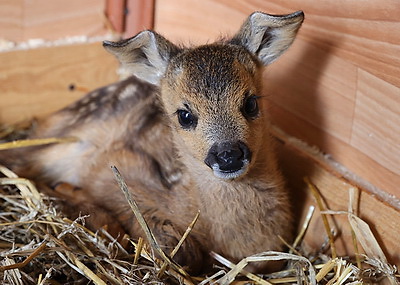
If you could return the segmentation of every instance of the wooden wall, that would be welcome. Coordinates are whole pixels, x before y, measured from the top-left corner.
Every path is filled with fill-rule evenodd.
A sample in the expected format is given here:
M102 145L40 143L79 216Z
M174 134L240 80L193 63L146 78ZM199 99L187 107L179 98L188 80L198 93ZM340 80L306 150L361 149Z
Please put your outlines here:
M11 42L17 46L22 42L28 42L33 39L47 42L50 47L43 47L37 48L26 45L24 49L15 48L4 52L0 52L0 124L12 123L38 116L43 116L61 108L80 97L90 90L112 82L118 79L116 72L118 65L103 49L100 42L96 43L88 43L72 44L61 46L52 46L51 41L68 37L83 36L87 37L102 36L110 32L105 15L105 0L90 0L86 1L72 0L68 1L60 0L0 0L0 39ZM98 62L104 62L100 66Z
M251 0L247 1L231 0L207 0L199 1L157 0L156 5L155 29L173 41L193 44L206 43L223 35L231 34L236 31L244 19L252 12L258 10L274 14L290 13L299 10L305 11L305 20L298 37L293 46L283 57L266 69L265 76L265 92L270 104L270 112L274 123L290 134L318 147L356 174L381 189L400 198L400 17L400 5L397 0L363 1L351 0L347 1L277 0Z
M41 39L50 40L59 39L63 37L80 35L93 36L103 35L107 32L105 22L104 10L105 0L87 0L83 1L77 0L70 0L66 1L62 0L0 0L0 38L10 41L26 41L30 39Z
M89 38L96 36L100 39L110 34L130 36L142 29L151 28L154 8L153 1L149 0L89 0L85 1L75 0L0 0L0 124L9 124L39 116L43 116L59 109L82 97L89 91L113 82L119 79L117 74L118 64L115 58L103 49L101 41L92 43L83 41L78 44L73 42L64 41L63 45L53 43L53 41L69 37L82 36ZM48 47L38 47L26 45L21 49L19 45L23 42L28 42L32 39L39 39L45 42ZM13 42L16 47L10 50L2 51L1 41Z
M14 123L22 120L26 120L36 116L42 116L58 110L81 97L91 90L118 80L117 72L118 64L115 59L104 50L100 42L95 43L41 48L0 53L0 123Z

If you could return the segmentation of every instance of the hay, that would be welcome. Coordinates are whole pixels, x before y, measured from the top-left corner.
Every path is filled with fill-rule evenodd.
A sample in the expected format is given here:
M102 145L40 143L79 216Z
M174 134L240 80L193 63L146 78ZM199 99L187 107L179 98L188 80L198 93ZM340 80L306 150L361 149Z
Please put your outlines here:
M144 230L150 246L141 239L134 241L124 236L120 242L111 237L104 228L94 233L85 227L85 216L72 221L59 211L57 199L46 197L29 180L19 177L5 167L0 166L0 279L3 284L186 284L299 284L326 284L330 285L357 284L382 281L387 284L399 284L397 269L388 263L368 225L354 214L352 208L355 198L355 189L350 189L349 211L339 212L326 209L320 201L319 191L310 181L306 180L324 217L328 215L347 215L354 239L356 261L352 263L348 257L336 257L332 247L335 241L328 221L324 222L328 245L332 253L328 256L324 245L316 255L306 254L301 245L314 211L314 207L310 208L306 219L294 243L288 246L290 252L265 252L248 257L236 264L215 253L210 253L216 262L216 270L208 276L198 277L191 276L172 260L173 254L163 252L131 198L126 184L117 170L113 168L116 179ZM247 264L257 262L264 262L269 260L286 260L288 264L285 270L265 275L255 275L244 270ZM180 246L195 225L198 214L188 228L174 252L178 250ZM357 243L362 246L367 255L360 255ZM131 253L126 248L130 245L134 247ZM163 259L156 258L154 252Z
M0 167L0 171L6 178L0 178L0 206L1 210L0 221L0 279L6 284L87 284L89 280L96 284L133 284L153 282L158 283L163 283L157 276L155 264L157 263L153 255L143 248L141 255L145 255L140 265L132 266L134 255L130 254L114 239L109 236L101 228L96 234L85 228L84 223L85 216L70 222L57 208L57 200L46 197L38 192L34 185L28 181L20 178L4 167Z

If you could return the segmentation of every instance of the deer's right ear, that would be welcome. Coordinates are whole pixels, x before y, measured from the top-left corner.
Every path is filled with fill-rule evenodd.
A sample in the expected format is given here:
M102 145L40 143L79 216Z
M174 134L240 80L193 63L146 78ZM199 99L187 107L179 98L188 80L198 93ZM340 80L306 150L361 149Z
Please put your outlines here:
M150 83L158 85L160 80L164 74L171 56L178 53L180 49L160 35L151 31L144 31L129 39L117 42L105 41L102 43L106 50L113 54L127 70L129 72L141 79Z

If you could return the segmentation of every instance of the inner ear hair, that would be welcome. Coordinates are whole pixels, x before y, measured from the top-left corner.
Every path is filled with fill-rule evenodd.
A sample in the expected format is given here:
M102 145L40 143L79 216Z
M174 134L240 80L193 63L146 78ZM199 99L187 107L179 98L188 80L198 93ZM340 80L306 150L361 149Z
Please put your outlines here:
M304 19L304 14L301 10L294 13L286 15L272 15L260 12L255 12L248 17L241 27L239 31L232 39L229 43L243 46L250 52L259 58L259 59L264 65L268 65L274 61L290 47L293 42L300 27Z
M180 49L162 36L152 31L148 30L142 32L131 38L117 42L105 41L102 43L106 50L113 54L127 71L139 78L150 83L158 85L161 78L164 74L170 58L176 54L179 53Z

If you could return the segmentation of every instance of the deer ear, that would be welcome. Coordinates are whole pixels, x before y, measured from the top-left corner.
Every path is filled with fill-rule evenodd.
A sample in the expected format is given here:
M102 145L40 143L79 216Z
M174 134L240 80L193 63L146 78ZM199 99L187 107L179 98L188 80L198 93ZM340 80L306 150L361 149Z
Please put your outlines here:
M157 85L164 74L171 56L178 53L180 49L160 35L151 31L144 31L129 39L117 42L105 41L102 43L106 50L115 55L125 69L129 72L141 79L150 83Z
M304 19L304 15L302 11L299 11L291 14L278 16L271 15L260 12L256 12L250 15L241 27L239 31L232 39L230 43L244 46L249 51L258 57L264 65L268 65L274 61L290 47Z

